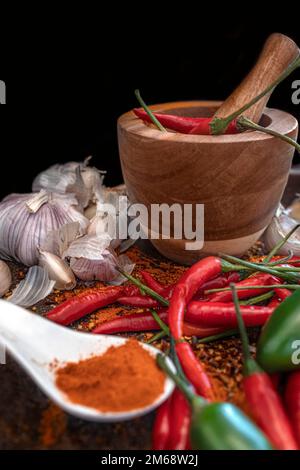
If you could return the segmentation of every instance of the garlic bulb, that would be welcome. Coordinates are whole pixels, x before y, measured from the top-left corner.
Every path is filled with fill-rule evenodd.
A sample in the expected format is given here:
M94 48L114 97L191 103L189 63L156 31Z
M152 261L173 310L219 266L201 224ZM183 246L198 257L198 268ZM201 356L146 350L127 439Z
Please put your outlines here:
M298 196L288 208L287 208L286 212L287 214L298 222L300 222L300 195L296 195Z
M9 267L4 261L0 260L0 297L2 297L9 289L11 285L12 281L12 277L11 272Z
M90 201L95 202L96 194L97 192L101 192L103 188L104 173L93 167L89 167L88 164L91 157L89 157L83 162L69 162L65 164L56 164L37 175L33 182L32 189L34 191L38 191L42 189L49 191L57 192L62 194L71 193L75 194L79 204L84 208L87 207Z
M131 273L135 265L124 255L118 257L114 251L110 248L111 240L110 236L107 234L102 234L102 236L94 235L86 235L77 239L71 243L68 249L64 252L63 256L70 258L70 267L79 279L86 281L99 280L105 282L111 282L115 284L120 284L125 281L124 277L120 275L116 267L119 266L126 271Z
M121 241L119 238L119 228L122 221L126 227L127 225L127 212L124 214L120 212L119 203L119 198L124 195L123 188L120 190L116 190L116 191L109 189L104 190L100 197L98 197L96 208L96 213L90 221L87 231L88 235L96 235L101 236L104 234L108 234L111 238L110 248L116 249L120 245Z
M67 263L63 260L54 254L41 250L39 250L39 265L45 269L48 273L50 279L55 281L55 288L61 290L69 290L73 289L76 285L76 280L74 275L71 269Z
M264 234L264 240L266 248L270 252L282 239L300 222L290 216L290 208L285 210L281 204L267 229ZM291 252L296 256L300 256L300 227L289 239L278 252L279 254L283 255L287 255Z
M0 204L0 257L8 259L14 259L28 266L32 266L38 263L39 256L37 247L42 246L47 237L49 232L56 230L68 223L78 221L83 232L88 225L88 221L76 207L78 203L74 195L65 195L43 191L33 194L13 194L6 197Z

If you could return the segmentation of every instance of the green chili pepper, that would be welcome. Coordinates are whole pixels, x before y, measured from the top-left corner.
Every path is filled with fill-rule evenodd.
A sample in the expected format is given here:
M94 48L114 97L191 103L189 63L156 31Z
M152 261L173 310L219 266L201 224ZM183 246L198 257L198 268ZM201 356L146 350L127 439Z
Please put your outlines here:
M296 292L281 303L274 312L264 327L258 342L257 353L257 359L263 369L269 372L292 370L299 369L300 365L295 357L297 353L296 348L300 346L300 292L298 289Z
M169 368L163 355L159 354L157 358L158 365L169 375L184 394L188 400L192 409L192 416L190 433L192 448L196 450L272 450L272 446L264 435L248 417L240 410L236 406L229 403L210 403L199 396L195 395L191 387L187 384Z

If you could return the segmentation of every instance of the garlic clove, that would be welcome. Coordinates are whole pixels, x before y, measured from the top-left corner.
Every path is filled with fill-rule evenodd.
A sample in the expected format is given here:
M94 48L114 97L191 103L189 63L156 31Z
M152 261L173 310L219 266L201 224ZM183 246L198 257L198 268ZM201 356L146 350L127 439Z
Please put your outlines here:
M0 260L0 297L2 297L9 289L12 283L12 275L9 267L4 261Z
M276 212L276 213L267 229L264 234L264 241L266 249L270 251L281 241L282 241L287 234L299 223L297 220L290 216L290 208L284 209L282 205L280 205ZM278 254L287 255L291 252L296 256L300 256L300 229L298 229L281 248L278 252Z
M56 255L46 251L39 250L39 265L45 269L48 273L50 279L56 282L54 288L61 290L69 290L73 289L76 285L76 280L74 275L70 267L67 262L60 258Z
M13 291L11 296L6 299L8 301L21 306L26 307L30 307L34 305L45 298L52 292L55 282L49 279L49 275L42 267L38 266L34 266L29 268L25 278L18 285Z

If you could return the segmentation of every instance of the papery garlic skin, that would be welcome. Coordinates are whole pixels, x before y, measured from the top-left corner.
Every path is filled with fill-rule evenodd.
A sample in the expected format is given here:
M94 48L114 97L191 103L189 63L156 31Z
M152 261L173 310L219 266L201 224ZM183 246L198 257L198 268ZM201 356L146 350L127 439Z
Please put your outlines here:
M289 208L285 210L281 204L267 229L264 234L264 241L267 251L271 251L278 243L284 239L284 238L299 222L293 218L289 214ZM296 256L300 256L300 229L298 229L280 249L277 254L283 255L287 255L291 252Z
M12 276L11 271L9 267L4 261L0 260L0 297L2 297L9 289L12 283Z
M20 306L26 307L30 307L36 304L42 300L49 295L52 291L54 287L55 281L49 279L48 272L43 268L39 266L34 266L29 268L25 278L21 281L13 291L11 295L6 300Z
M125 278L121 277L117 269L118 266L132 271L134 266L124 254L118 257L111 247L111 238L106 232L101 235L86 235L75 240L69 245L68 249L64 252L63 256L70 258L70 266L72 270L78 278L84 281L88 281L99 280L105 282L109 282L116 281L115 284L120 284L126 280Z
M55 281L55 288L59 290L70 290L76 287L76 280L74 275L70 267L65 260L61 259L56 255L39 249L39 266L43 267L48 273L50 279Z
M54 193L48 193L41 191L40 193L20 194L13 194L6 197L0 204L0 257L13 259L28 266L32 266L38 264L39 255L37 247L42 246L49 232L54 231L66 224L78 221L83 231L85 231L89 222L76 207L78 203L74 195L65 195Z
M49 191L57 192L62 194L71 193L75 195L80 205L84 208L88 206L90 202L95 202L97 198L96 194L102 191L103 185L104 173L93 167L89 167L88 164L91 157L89 157L83 162L69 162L65 164L55 164L37 175L33 182L32 189L34 191L38 191L42 189Z

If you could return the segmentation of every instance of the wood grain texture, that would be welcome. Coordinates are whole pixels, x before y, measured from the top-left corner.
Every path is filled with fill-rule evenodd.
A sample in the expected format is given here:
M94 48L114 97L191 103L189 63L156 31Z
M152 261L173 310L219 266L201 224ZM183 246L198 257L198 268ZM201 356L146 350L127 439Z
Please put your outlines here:
M120 117L118 121L118 135L120 156L124 179L130 201L145 204L150 211L150 204L168 203L193 204L200 203L205 204L205 242L217 242L218 250L227 246L227 241L233 241L234 253L239 254L249 248L269 223L280 200L286 184L294 152L293 147L271 136L258 132L246 132L241 134L213 136L187 135L169 132L161 132L152 126L145 125L130 112ZM221 103L215 102L195 102L170 103L152 106L152 109L184 115L212 115ZM295 139L297 135L298 123L294 117L282 111L267 108L261 123ZM155 246L166 256L181 262L193 262L201 253L189 253L184 250L184 240L172 240L155 240ZM215 251L212 244L208 251ZM237 242L242 238L242 246Z
M225 117L230 115L235 111L239 109L259 94L265 89L285 71L288 66L299 54L299 49L292 39L284 35L278 33L274 33L268 38L256 63L250 72L230 96L226 99L217 112L216 115L220 117ZM255 122L259 122L265 107L269 99L271 92L242 114Z

